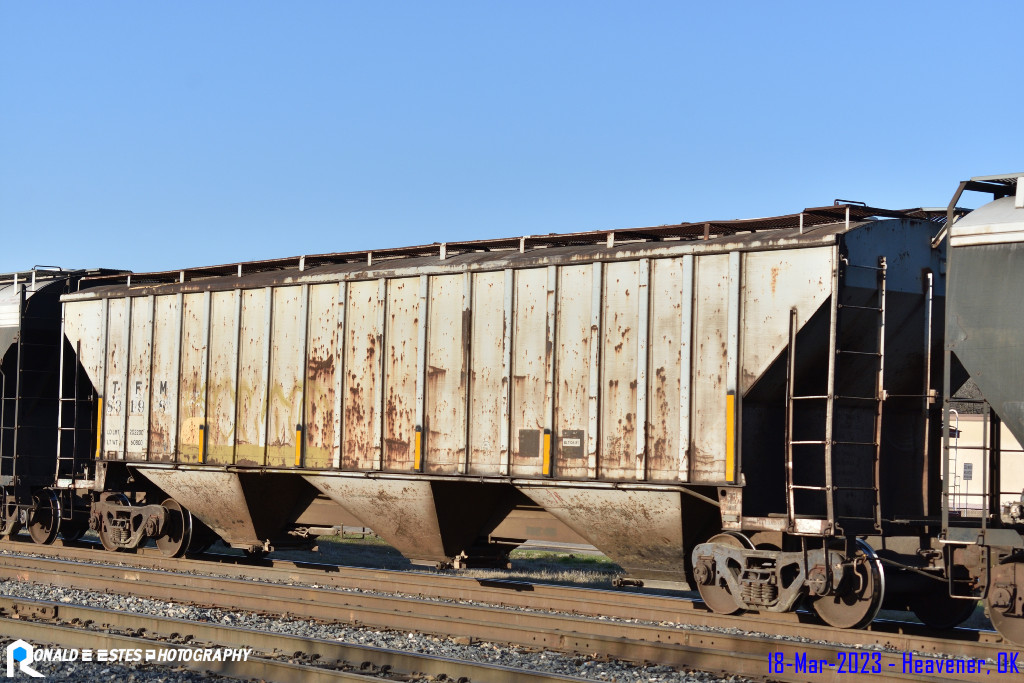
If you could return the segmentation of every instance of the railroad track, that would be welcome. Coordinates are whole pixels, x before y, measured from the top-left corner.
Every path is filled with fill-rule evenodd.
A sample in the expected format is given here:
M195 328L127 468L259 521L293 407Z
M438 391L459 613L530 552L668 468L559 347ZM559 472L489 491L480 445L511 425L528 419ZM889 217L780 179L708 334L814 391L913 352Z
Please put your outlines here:
M433 680L492 681L496 683L580 683L588 679L529 671L494 665L312 638L272 633L266 631L40 600L0 598L0 635L66 648L146 651L157 647L184 650L208 647L252 650L252 654L243 661L212 662L175 659L175 664L196 670L245 679L311 681L315 683L339 681L366 681L368 676L378 679L398 678L405 681L428 676Z
M846 631L794 620L756 622L758 627L774 636L831 641L823 644L647 623L633 623L546 611L525 611L511 607L551 610L556 606L621 619L687 623L712 628L751 629L750 618L725 617L700 610L699 603L642 594L410 573L323 566L252 567L188 560L172 563L176 570L237 574L229 576L165 573L170 564L162 558L77 550L89 554L89 560L116 560L130 566L86 564L40 557L0 556L0 577L239 610L464 637L570 652L592 653L623 659L758 677L767 675L769 658L781 655L789 663L799 656L836 663L840 653L875 645L897 651L877 653L881 671L904 680L973 680L970 675L925 676L903 675L903 652L942 653L964 659L996 660L1000 652L1019 652L1000 643L997 636L975 631L954 631L951 639L922 635L907 625L879 624L871 631ZM836 671L820 673L773 671L773 680L834 680ZM61 553L70 550L16 544L24 551ZM986 666L979 678L997 670ZM323 587L293 585L312 581Z
M97 562L164 571L221 575L272 582L313 585L331 588L417 596L430 599L475 602L515 608L561 612L641 621L683 623L697 627L750 629L750 618L725 616L709 611L701 601L627 589L607 590L498 579L488 579L421 572L372 569L329 564L275 560L251 561L244 557L212 554L200 559L168 559L157 552L117 553L76 545L67 547L43 546L23 541L1 541L0 551L22 552L56 558ZM961 655L973 654L975 644L1009 647L996 631L958 629L936 636L934 631L916 623L880 620L864 630L843 630L825 626L808 612L759 615L757 624L787 637L821 639L824 632L832 633L838 642L850 645L892 647L914 645L913 651ZM961 644L972 649L962 651Z

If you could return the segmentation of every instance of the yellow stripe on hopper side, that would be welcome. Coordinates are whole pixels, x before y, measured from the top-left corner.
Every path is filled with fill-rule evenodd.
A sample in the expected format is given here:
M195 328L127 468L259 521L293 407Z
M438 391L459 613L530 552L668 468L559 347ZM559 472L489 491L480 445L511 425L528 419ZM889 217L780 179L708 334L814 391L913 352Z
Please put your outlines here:
M301 467L302 442L302 432L299 428L296 431L295 464L296 467Z
M100 459L102 451L102 428L103 420L102 422L103 408L103 399L101 396L97 401L98 410L97 411L96 438L96 449L95 458Z
M735 394L727 394L727 398L726 407L727 411L726 420L726 448L725 479L730 482L734 481L735 477Z
M415 433L415 441L414 464L414 469L418 471L421 469L421 446L422 432L418 430Z
M543 457L543 468L542 472L544 476L551 476L551 436L548 432L544 434Z

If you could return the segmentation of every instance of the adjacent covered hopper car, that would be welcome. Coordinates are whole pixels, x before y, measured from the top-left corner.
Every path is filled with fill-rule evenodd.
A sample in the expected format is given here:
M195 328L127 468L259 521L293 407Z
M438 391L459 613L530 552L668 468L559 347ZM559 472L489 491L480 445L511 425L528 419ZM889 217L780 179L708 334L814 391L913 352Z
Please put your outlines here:
M804 603L830 624L855 628L869 623L882 605L912 609L929 624L951 627L987 597L996 624L1011 640L1024 641L1023 505L1000 490L998 438L986 443L986 476L979 516L954 508L942 482L949 480L944 410L954 409L969 376L983 392L973 403L996 435L1002 422L1024 440L1021 251L1024 217L1016 176L968 180L960 189L990 191L997 200L972 213L933 210L887 211L844 201L782 217L433 245L141 274L113 273L66 276L50 320L55 330L52 433L39 443L47 467L30 477L12 464L30 453L24 439L3 441L4 532L28 525L38 543L93 528L108 549L130 549L151 538L172 557L204 547L216 539L254 554L303 541L331 520L320 500L376 532L408 557L458 565L500 559L531 532L506 523L518 510L556 521L599 548L639 580L689 581L715 611L789 611ZM5 405L24 405L25 392L11 395L5 385Z

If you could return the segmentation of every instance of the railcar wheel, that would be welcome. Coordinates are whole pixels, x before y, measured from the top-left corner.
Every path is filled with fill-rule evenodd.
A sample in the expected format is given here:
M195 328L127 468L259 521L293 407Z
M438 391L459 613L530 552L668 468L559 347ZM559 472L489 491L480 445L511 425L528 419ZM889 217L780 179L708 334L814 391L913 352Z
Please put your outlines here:
M108 527L105 516L101 520L99 527L97 531L101 543L106 550L114 552L123 550L122 546L118 545L112 538L112 531ZM104 501L118 504L126 507L130 507L131 503L127 497L121 493L109 493L104 496Z
M993 601L992 592L990 589L990 594L986 601L986 607L993 626L1004 639L1016 645L1024 645L1024 618L1006 614L1003 607L996 606Z
M173 499L169 498L162 503L167 515L163 534L155 539L156 545L161 554L167 557L182 557L188 549L192 539L193 529L192 514Z
M968 619L976 611L978 600L957 599L950 596L944 590L936 594L915 594L909 601L909 607L913 614L927 626L936 629L945 629L954 628Z
M1016 645L1024 645L1024 608L1024 562L1003 561L992 568L989 577L990 582L986 598L986 610L994 627L1005 639Z
M713 612L729 615L741 613L743 609L738 606L724 579L714 576L709 584L698 581L698 590L702 600ZM746 536L737 532L726 532L712 537L706 542L710 544L720 544L735 548L746 549L754 549L754 546Z
M198 518L193 516L192 521L192 538L186 553L192 555L200 555L206 552L220 537Z
M884 571L881 563L870 546L862 540L858 540L852 569L842 580L837 590L834 594L814 598L811 602L812 609L821 619L830 625L839 628L862 628L871 622L877 614L883 602L885 589Z
M33 541L38 544L48 545L53 543L60 529L61 515L60 499L55 492L47 490L38 493L33 496L33 504L28 517L28 530Z

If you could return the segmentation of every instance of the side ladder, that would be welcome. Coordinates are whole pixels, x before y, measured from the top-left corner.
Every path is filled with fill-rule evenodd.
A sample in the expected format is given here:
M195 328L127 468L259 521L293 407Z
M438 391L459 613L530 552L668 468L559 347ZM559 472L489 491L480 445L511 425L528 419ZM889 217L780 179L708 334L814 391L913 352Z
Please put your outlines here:
M877 266L862 266L843 262L842 267L865 269L876 272L877 289L873 302L854 304L841 302L840 272L837 268L832 287L828 368L825 394L796 395L797 309L791 310L786 389L786 419L785 444L788 522L791 531L797 531L799 518L821 520L824 511L823 533L842 534L844 523L881 529L879 470L883 403L886 397L884 385L885 302L886 294L886 260L881 256ZM841 347L850 340L847 321L856 312L867 313L874 319L875 347L867 350ZM837 393L837 377L843 361L874 377L874 390L871 395L856 395L845 381ZM823 465L819 476L809 481L798 474L794 446L807 453L819 452ZM865 413L871 411L871 429L858 432L855 436L838 432L839 417L855 412ZM849 475L836 479L836 458L869 464L870 481L850 481ZM814 413L824 413L823 430L813 438L798 437L798 425L819 419ZM812 510L799 510L798 491L816 492L820 494L801 497ZM849 500L860 500L861 504L849 504ZM840 497L837 511L837 494L848 494ZM807 504L807 500L814 500L816 505Z

